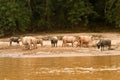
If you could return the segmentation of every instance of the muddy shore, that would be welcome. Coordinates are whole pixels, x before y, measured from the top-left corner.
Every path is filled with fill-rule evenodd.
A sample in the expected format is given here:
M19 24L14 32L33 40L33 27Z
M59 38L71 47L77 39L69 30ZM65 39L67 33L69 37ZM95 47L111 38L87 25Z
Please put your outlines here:
M9 46L9 37L7 38L1 38L0 41L0 57L72 57L76 56L74 57L81 56L105 56L109 55L107 56L114 55L120 55L120 46L119 48L120 42L120 34L118 33L67 33L61 34L57 33L59 34L27 34L25 35L30 35L35 37L42 38L53 36L58 36L71 35L75 36L86 35L97 35L102 37L100 38L107 38L112 40L112 48L114 48L114 50L106 50L101 52L100 50L95 47L84 48L76 47L78 48L74 47L71 47L71 45L66 47L62 47L61 44L62 46L62 42L63 41L59 40L58 45L58 47L51 47L50 41L48 40L44 40L43 42L44 46L42 48L41 45L40 46L39 44L37 49L27 50L23 49L21 45L21 44L20 42L20 46L15 43L14 42L12 46ZM20 36L22 36L21 34Z

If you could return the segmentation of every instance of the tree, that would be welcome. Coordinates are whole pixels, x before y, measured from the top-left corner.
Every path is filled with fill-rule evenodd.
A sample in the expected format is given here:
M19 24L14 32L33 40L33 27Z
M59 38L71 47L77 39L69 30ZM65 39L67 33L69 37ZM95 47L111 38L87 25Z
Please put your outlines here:
M73 25L80 23L85 23L83 24L87 25L89 21L89 17L91 14L95 14L95 11L93 11L93 7L88 1L82 0L77 0L73 1L75 0L70 0L71 2L72 5L73 3L71 10L69 12L69 17L68 18L72 24L75 24Z
M16 0L10 0L12 1L8 0L0 0L0 4L1 2L0 7L0 36L12 35L13 34L20 32L25 31L30 22L31 12L31 10L27 7L25 6L27 6L26 3L21 1L22 2L20 2Z
M105 12L106 22L110 24L115 24L117 26L115 27L120 27L120 0L108 0L106 3Z

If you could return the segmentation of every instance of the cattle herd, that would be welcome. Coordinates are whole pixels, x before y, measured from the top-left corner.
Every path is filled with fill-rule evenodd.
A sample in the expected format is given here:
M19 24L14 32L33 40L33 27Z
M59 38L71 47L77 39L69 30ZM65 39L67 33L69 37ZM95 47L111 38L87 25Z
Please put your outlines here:
M89 49L89 45L93 40L94 42L94 36L63 36L61 37L62 43L62 45L60 46L64 47L68 45L66 44L71 44L72 47L88 47ZM45 45L43 43L44 39L40 38L36 38L32 36L23 36L25 37L20 38L22 37L12 37L8 40L10 40L10 46L12 46L12 42L16 42L18 44L21 42L24 49L36 49L38 44L42 45L41 46ZM111 40L107 39L100 39L93 45L96 46L99 50L100 48L102 52L104 49L104 47L108 47L108 49L111 49ZM58 36L51 36L53 37L49 37L51 38L49 39L51 43L51 47L57 47L58 41L61 39L58 39Z

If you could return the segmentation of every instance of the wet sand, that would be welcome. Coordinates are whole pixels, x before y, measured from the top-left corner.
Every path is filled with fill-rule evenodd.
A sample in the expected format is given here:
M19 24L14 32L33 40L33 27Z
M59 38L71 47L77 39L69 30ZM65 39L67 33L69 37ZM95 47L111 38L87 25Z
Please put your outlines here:
M72 33L74 34L70 33L66 34L68 33L64 34L45 34L43 35L39 34L35 35L37 34L32 35L34 34L31 35L35 37L41 37L39 38L49 36L49 37L52 36L58 36L71 35L75 36L86 35L101 35L103 39L104 38L107 38L112 40L112 48L114 48L114 50L110 50L104 49L106 50L101 52L100 49L96 49L98 48L91 46L93 47L85 48L75 47L71 47L71 44L70 44L66 47L62 47L62 42L60 39L58 42L58 47L51 47L51 45L50 40L44 40L43 43L44 46L38 45L38 48L37 49L27 50L23 49L21 42L19 47L19 45L16 44L18 43L13 43L13 45L11 46L9 46L9 38L4 38L0 39L0 57L72 57L76 56L74 57L81 56L105 56L116 55L120 55L120 46L119 48L120 40L120 34L118 33Z

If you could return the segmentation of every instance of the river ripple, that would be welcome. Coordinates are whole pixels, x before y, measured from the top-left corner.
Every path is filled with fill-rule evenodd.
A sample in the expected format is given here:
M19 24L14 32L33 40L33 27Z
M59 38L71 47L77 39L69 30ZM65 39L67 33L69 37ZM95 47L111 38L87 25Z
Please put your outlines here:
M120 80L120 56L118 55L111 55L107 56L88 56L70 57L39 57L33 58L34 57L24 58L1 57L0 60L0 80Z

